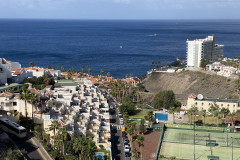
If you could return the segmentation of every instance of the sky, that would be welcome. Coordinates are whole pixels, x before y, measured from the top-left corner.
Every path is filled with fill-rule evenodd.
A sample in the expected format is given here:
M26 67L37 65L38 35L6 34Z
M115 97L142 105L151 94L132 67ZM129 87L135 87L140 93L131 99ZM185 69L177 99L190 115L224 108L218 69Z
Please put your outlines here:
M0 0L0 18L11 18L52 19L240 19L240 0Z

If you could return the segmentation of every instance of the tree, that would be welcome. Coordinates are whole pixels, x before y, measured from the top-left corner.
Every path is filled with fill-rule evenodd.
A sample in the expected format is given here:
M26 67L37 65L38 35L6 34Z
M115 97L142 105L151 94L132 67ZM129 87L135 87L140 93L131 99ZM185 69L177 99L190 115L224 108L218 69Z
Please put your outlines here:
M33 67L34 67L34 62L30 62L30 66Z
M90 75L92 71L91 68L88 67L88 72Z
M33 106L38 103L38 99L36 94L32 93L29 95L28 103L29 102L32 106L32 121L33 119L33 109L34 107Z
M221 108L220 112L223 116L224 119L230 112L231 111L227 108Z
M137 159L139 157L138 152L136 148L135 147L132 151L132 155L134 159Z
M144 119L141 119L139 129L140 133L144 134L146 132L145 121Z
M24 154L28 153L24 150L18 150L16 149L12 150L11 148L7 150L7 154L6 157L7 159L16 160L24 159L23 155L21 154Z
M207 112L205 109L202 109L200 112L201 117L202 115L203 123L205 123L205 119Z
M77 137L79 138L74 138L73 147L73 148L76 154L77 152L79 156L79 160L81 160L83 152L85 146L85 142L83 138L81 137Z
M211 104L208 110L209 114L210 113L213 117L214 115L215 110L219 110L219 105L215 104L217 103L215 102Z
M101 76L103 76L104 72L104 70L102 68L100 71Z
M176 108L174 107L170 107L168 111L169 114L173 114L173 123L175 123L175 118L174 114L176 110Z
M163 108L168 109L171 107L173 107L175 103L175 96L174 92L170 90L165 90L167 91L161 91L156 94L155 94L154 98L153 103L154 108L159 109Z
M139 135L136 139L136 143L137 143L141 151L141 159L143 159L143 157L142 154L143 156L142 149L143 145L144 147L143 141L144 143L144 137Z
M109 71L107 74L107 75L109 78L111 74L110 73Z
M75 73L75 70L73 66L71 69L72 74L73 73Z
M87 147L85 148L86 150L86 154L89 160L91 160L91 159L95 153L96 151L97 153L97 146L95 145L95 141L94 143L91 139L87 139L86 142Z
M84 73L85 65L83 65L81 69L82 73Z
M128 97L127 97L123 99L122 105L119 106L119 111L122 113L127 113L129 115L133 115L135 112L135 104L133 103L132 102L130 98Z
M198 108L196 106L192 106L187 112L188 115L190 115L190 124L192 124L192 115L194 115L194 118L198 112ZM195 121L194 122L195 124Z
M29 96L30 92L26 89L25 89L21 91L20 92L20 99L21 99L25 101L25 116L27 117L28 114L27 109L27 101L29 100Z
M127 79L129 77L127 73L125 76Z
M62 65L61 70L63 72L65 72L65 69Z
M154 127L153 126L154 116L153 115L153 111L149 111L147 115L146 114L145 119L149 121L150 123L150 128Z
M237 116L236 112L231 112L233 113L229 113L228 116L228 117L231 121L232 125L231 124L233 130L234 128L235 118L236 120Z
M65 156L65 141L66 141L68 137L68 133L66 129L66 127L61 127L63 128L59 128L59 130L57 134L56 139L59 143L61 145L62 151L63 156Z
M60 126L57 120L53 120L55 121L52 121L51 126L50 124L49 130L54 132L54 137L55 139L56 132L59 128Z

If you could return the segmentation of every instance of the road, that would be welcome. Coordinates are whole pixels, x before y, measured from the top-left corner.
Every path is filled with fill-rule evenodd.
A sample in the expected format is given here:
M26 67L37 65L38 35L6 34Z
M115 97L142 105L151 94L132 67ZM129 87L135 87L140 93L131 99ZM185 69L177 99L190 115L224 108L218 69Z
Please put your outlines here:
M112 159L115 160L128 160L132 159L129 157L125 157L125 153L124 148L122 137L122 126L124 125L120 125L120 120L118 115L119 113L117 107L118 109L118 105L114 100L111 102L109 102L109 106L114 106L114 108L112 109L110 109L110 113L111 121L110 119L111 125L111 140L112 144L111 148L112 152ZM111 96L105 96L109 101L110 97Z
M27 134L27 136L26 137L21 139L15 136L11 136L11 138L18 148L21 150L25 149L27 153L27 154L24 155L27 160L51 160L51 158L48 154L39 143L31 134Z

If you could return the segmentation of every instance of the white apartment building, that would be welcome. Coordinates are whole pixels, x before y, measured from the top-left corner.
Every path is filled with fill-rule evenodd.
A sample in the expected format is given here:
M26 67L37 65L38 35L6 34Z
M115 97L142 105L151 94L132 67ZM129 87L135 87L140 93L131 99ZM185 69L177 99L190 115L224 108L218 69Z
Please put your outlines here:
M7 59L1 58L0 59L0 85L3 84L7 83L11 83L12 81L12 76L11 69L14 68L21 68L21 65L17 62L13 62L5 60Z
M213 36L209 36L204 39L188 40L186 41L187 45L187 67L190 68L199 68L201 63L201 62L202 59L211 60L209 61L214 60L218 58L223 55L223 47L225 46L221 45L215 44L215 37Z
M235 112L240 109L240 100L238 99L221 99L205 98L202 96L199 97L199 95L197 96L193 94L190 95L188 95L187 105L186 108L187 110L194 106L198 108L199 111L203 109L205 109L207 112L209 108L210 108L212 104L216 103L218 105L220 109L223 108L227 108L231 111L229 112Z

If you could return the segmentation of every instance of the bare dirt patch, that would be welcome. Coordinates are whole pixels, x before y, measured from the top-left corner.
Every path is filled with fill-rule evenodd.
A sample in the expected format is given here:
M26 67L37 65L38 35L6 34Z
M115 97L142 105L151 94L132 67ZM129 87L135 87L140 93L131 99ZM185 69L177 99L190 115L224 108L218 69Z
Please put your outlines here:
M153 132L144 135L144 139L143 156L143 160L153 160L155 156L155 154L157 147L160 136L160 132L153 131ZM135 141L134 141L133 145L138 151L139 153L140 151L140 149Z

